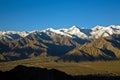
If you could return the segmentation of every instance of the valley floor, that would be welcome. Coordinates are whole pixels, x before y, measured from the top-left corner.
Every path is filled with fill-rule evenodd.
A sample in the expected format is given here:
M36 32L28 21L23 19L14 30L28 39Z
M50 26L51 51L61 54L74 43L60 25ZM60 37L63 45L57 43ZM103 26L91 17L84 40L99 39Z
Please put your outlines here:
M5 62L0 62L0 70L3 71L8 71L14 68L15 66L20 65L30 66L34 67L38 67L52 69L52 68L62 71L66 73L74 76L79 75L99 75L97 74L104 75L109 75L116 76L120 76L120 61L102 61L86 62L77 62L79 63L73 62L57 62L53 61L56 59L53 57L49 57L51 58L33 58L22 60L13 61Z

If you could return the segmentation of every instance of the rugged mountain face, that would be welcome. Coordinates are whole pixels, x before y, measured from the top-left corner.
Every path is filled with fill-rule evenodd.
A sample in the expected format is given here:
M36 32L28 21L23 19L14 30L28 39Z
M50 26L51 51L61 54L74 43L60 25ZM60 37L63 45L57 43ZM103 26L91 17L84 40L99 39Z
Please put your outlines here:
M68 52L70 50L76 47L77 46L81 46L79 45L84 43L84 40L82 41L82 39L77 39L77 40L73 38L71 38L67 36L60 35L55 33L47 32L48 33L36 31L32 33L31 33L25 37L22 37L18 39L14 39L10 40L2 39L0 41L0 59L4 61L5 60L11 60L22 59L30 57L41 56L61 56ZM83 42L81 43L80 41L81 41Z
M111 60L120 59L120 35L111 35L113 36L103 37L105 38L100 38L96 40L92 41L88 43L86 43L83 45L79 47L77 47L69 52L64 56L59 59L62 60L66 61L67 60L72 61L76 60L74 61L82 61L80 60L84 61L87 60L91 61L96 60Z
M1 31L0 34L0 60L3 61L12 60L23 59L31 57L42 56L58 56L61 58L58 60L73 60L77 61L84 60L99 60L104 59L102 60L116 59L120 58L120 45L119 47L120 41L120 35L119 37L120 31L120 26L114 26L114 25L112 26L105 27L101 26L97 26L91 29L81 29L75 26L72 27L68 29L63 29L55 30L51 28L44 30L40 31L24 32L6 31Z

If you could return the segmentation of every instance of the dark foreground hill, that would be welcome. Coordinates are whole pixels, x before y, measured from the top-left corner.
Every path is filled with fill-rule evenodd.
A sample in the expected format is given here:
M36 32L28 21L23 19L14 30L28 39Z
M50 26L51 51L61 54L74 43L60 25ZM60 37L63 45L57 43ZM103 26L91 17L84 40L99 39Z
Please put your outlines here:
M55 69L47 70L49 69L44 68L28 67L20 65L18 66L13 69L9 71L4 72L0 71L0 80L120 80L120 77L118 76L103 76L95 75L79 76L71 76L66 74L66 73L59 71Z
M43 68L29 67L24 66L20 65L18 66L13 69L9 71L4 72L0 72L0 80L75 80L72 76L68 75L63 72L59 71L55 69L47 70L49 69Z

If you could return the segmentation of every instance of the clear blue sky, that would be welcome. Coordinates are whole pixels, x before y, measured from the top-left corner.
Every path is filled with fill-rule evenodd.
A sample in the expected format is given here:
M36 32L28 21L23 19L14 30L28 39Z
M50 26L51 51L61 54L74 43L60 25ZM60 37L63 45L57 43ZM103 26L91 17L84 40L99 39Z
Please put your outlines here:
M39 30L48 28L49 27L56 28L54 29L64 28L68 28L73 25L76 25L80 27L85 27L90 28L95 26L98 25L106 26L111 25L120 25L120 0L0 0L0 30L11 30L24 31L28 31L35 30L39 29Z

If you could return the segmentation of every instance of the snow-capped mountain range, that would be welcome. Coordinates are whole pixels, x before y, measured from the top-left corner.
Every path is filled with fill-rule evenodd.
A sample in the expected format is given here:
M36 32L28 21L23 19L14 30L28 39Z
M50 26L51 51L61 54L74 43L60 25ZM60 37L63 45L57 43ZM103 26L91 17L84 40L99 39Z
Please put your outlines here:
M120 59L120 26L110 25L112 26L103 27L105 26L95 26L94 28L88 29L84 28L80 28L76 26L72 26L71 28L65 29L60 29L56 30L52 28L49 28L45 30L37 30L29 32L11 31L0 31L0 61L4 61L15 60L24 59L32 57L42 56L46 57L47 56L57 56L60 58L57 60L73 60L77 61L84 60L103 60ZM102 38L103 37L105 38Z
M1 37L4 38L15 39L21 37L25 37L30 34L33 33L37 33L37 32L41 33L39 32L49 33L62 35L67 36L73 38L78 37L76 38L89 39L96 39L100 37L104 37L109 36L113 34L120 34L120 27L119 25L115 26L116 25L111 25L106 27L102 26L95 26L95 27L90 29L80 28L76 26L72 26L72 27L68 29L64 29L66 28L56 30L52 28L49 28L45 30L41 30L28 32L23 31L25 32L11 31L0 31L0 39Z

